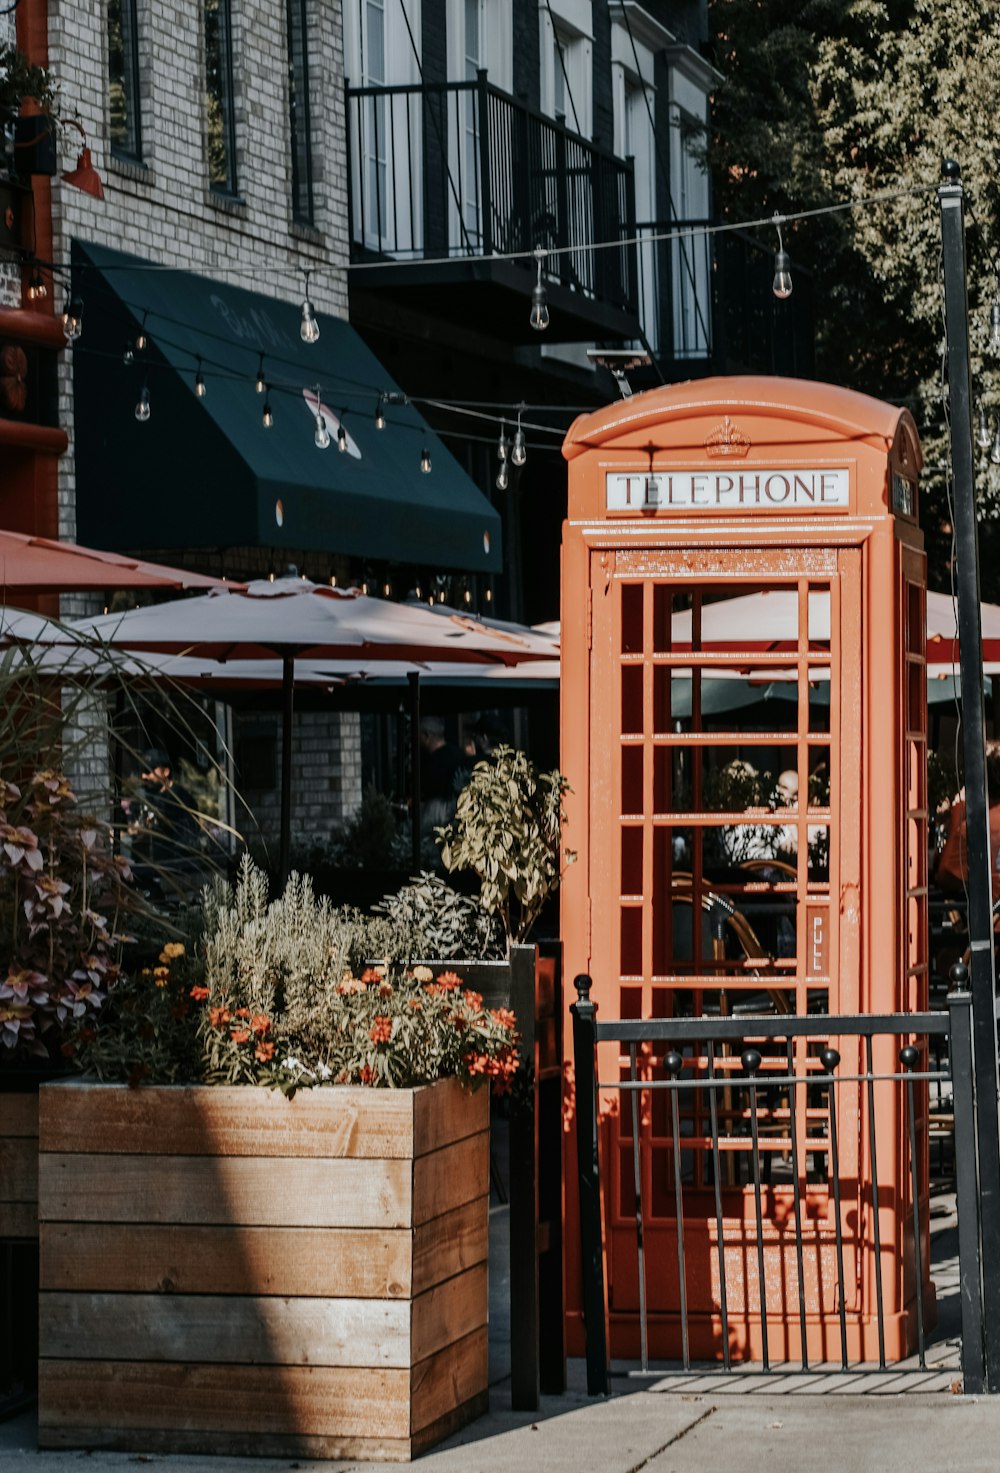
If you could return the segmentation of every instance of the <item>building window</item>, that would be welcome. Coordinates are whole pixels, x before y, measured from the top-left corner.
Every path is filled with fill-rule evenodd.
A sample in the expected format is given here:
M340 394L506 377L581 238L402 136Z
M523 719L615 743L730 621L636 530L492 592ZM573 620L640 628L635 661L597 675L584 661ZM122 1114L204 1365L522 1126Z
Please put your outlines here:
M209 177L211 188L221 193L236 196L237 192L231 0L205 0L205 19L207 135Z
M108 70L110 141L113 154L132 160L140 160L142 156L139 87L137 0L108 0Z
M307 0L287 0L288 30L289 119L292 175L292 203L294 220L312 225L314 217L313 182L310 128Z
M561 125L585 138L589 138L592 131L593 98L592 75L592 40L561 16L552 17L547 6L540 11L541 68L541 110Z

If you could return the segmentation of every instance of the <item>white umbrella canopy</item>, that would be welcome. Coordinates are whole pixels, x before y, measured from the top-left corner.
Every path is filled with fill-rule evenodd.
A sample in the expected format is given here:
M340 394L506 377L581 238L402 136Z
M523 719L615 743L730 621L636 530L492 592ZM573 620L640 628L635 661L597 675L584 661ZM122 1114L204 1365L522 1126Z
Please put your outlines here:
M454 662L511 666L530 661L553 659L553 640L527 629L488 625L465 614L436 614L421 605L400 605L320 585L290 574L282 579L253 581L242 591L225 590L77 622L75 629L118 649L247 663L281 656L283 704L280 877L287 877L290 845L292 715L298 662L334 659L354 663L357 670L376 660ZM411 695L413 762L417 770L420 670L415 662L406 676ZM414 795L414 854L418 854L419 794Z
M517 626L492 625L455 611L443 616L419 604L393 604L352 591L338 590L295 577L250 582L245 591L216 590L208 594L79 621L74 628L107 643L129 649L194 654L218 660L257 660L276 655L299 658L447 660L516 664L523 660L553 658L553 640Z

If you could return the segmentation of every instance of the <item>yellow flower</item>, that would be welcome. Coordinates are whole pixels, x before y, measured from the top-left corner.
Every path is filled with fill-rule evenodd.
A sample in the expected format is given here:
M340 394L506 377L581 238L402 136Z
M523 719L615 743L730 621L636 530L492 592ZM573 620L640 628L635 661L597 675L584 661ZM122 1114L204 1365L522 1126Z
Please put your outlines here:
M158 960L162 963L167 963L185 954L185 947L183 943L177 942L169 942L164 945Z
M427 982L433 980L433 974L431 969L425 966L418 966L413 969L413 979L419 982Z

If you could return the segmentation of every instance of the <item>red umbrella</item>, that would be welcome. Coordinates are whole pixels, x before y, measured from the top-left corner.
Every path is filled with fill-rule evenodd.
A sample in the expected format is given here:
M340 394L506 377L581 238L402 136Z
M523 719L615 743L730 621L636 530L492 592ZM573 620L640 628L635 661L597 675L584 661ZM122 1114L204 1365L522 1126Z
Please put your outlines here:
M8 530L0 530L0 594L38 594L134 588L199 589L233 586L218 578L81 546L71 542L57 541Z

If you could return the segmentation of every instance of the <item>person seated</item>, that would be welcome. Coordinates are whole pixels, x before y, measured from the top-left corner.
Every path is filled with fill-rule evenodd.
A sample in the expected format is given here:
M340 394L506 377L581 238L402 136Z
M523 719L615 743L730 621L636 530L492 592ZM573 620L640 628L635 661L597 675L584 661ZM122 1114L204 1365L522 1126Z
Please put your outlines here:
M421 718L419 733L421 753L421 834L426 835L432 833L435 827L449 823L454 815L457 797L468 778L473 763L457 744L446 740L444 719L436 715L428 715Z
M932 879L938 888L948 897L963 898L967 895L969 877L967 844L965 791L963 787L951 803L944 846L938 856ZM993 902L1000 899L1000 788L1000 743L992 742L986 747L986 771L988 802L990 872Z

